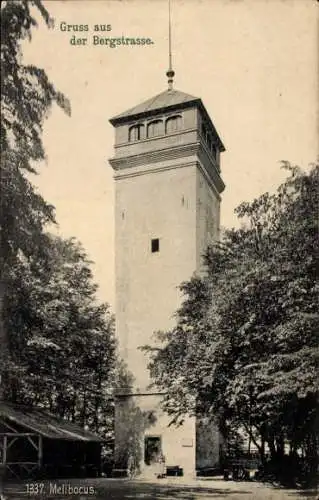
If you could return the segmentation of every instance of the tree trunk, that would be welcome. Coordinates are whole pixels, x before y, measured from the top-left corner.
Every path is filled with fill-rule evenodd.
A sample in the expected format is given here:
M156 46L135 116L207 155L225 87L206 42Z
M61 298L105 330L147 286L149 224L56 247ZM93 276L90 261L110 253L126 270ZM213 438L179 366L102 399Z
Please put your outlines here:
M81 425L84 429L86 422L86 410L87 394L85 388L83 391L83 405L80 419Z
M95 432L99 433L98 432L99 424L99 411L101 404L102 399L101 395L102 385L101 366L101 362L97 368L97 374L98 378L97 383L95 388L97 392L95 396L94 405L94 426Z
M277 459L280 460L281 460L284 455L284 439L283 435L278 435L280 436L276 437L276 445L277 451L276 449L277 455Z
M259 453L261 453L261 448L254 436L253 433L252 426L250 425L246 426L248 425L244 424L245 431L246 431L249 437L250 442L251 442L255 445L258 450Z
M268 435L267 439L267 443L270 451L271 457L274 461L275 460L277 455L276 450L276 448L274 440L274 436L270 435Z
M0 401L3 401L5 392L5 371L8 353L8 339L7 332L4 321L4 301L6 286L5 280L0 276ZM2 275L3 270L0 268L0 272Z
M266 444L265 438L263 434L261 434L261 440L260 455L261 461L264 466L265 463L265 442Z

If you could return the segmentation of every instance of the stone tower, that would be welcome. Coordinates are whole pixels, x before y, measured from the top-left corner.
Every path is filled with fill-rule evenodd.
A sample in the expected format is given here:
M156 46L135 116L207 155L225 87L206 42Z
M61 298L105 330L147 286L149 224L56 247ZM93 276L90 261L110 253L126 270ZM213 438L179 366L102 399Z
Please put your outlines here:
M116 403L115 431L117 468L126 467L125 462L129 461L145 474L153 470L159 452L163 452L168 466L179 465L185 474L193 474L197 465L216 460L217 441L209 444L211 452L204 451L204 463L196 452L196 420L190 417L181 427L168 426L170 418L160 410L161 395L155 388L151 388L146 356L138 347L154 342L153 335L154 331L170 329L174 323L174 313L181 304L180 284L202 269L202 255L208 243L219 238L220 210L220 195L224 188L220 173L220 153L224 151L224 146L200 98L172 89L170 84L169 89L110 120L115 129L115 153L110 162L114 170L115 188L115 219L116 289L116 325L120 354L133 377L130 384L126 385L119 394Z

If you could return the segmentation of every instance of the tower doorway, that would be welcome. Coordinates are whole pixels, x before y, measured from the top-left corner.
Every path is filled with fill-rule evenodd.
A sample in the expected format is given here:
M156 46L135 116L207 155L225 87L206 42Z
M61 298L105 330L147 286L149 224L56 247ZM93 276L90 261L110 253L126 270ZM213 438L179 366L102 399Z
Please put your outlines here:
M144 441L144 456L145 464L148 465L152 465L158 463L160 459L160 457L162 453L162 441L161 436L145 436Z

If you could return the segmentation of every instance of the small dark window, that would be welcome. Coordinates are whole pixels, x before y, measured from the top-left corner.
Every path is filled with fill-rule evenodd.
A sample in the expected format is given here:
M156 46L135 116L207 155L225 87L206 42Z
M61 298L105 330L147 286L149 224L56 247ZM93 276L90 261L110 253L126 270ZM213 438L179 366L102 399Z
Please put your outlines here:
M156 239L152 239L151 242L151 249L152 253L159 252L159 240L157 237Z

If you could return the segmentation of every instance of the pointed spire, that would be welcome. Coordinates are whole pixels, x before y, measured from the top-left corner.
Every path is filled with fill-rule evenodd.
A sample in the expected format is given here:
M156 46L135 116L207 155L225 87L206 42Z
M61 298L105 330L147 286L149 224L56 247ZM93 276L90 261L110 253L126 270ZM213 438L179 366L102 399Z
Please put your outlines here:
M168 90L172 90L173 88L173 80L175 73L173 69L172 68L172 52L171 33L171 0L168 0L169 16L169 67L167 73L166 71L166 75L168 78Z

